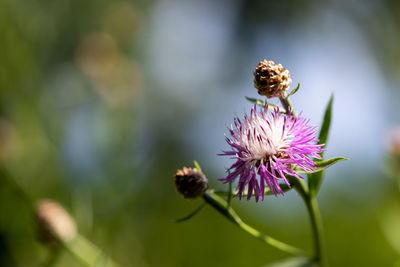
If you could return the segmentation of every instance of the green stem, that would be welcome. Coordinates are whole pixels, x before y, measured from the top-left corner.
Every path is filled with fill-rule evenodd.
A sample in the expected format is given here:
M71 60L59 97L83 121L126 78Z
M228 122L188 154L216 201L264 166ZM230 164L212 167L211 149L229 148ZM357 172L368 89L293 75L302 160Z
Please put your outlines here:
M313 233L314 238L315 260L317 262L319 262L321 266L326 266L324 251L323 246L323 232L322 221L317 202L315 197L310 197L308 200L307 207L310 217Z
M295 255L305 255L305 252L297 248L280 241L264 234L252 227L243 222L233 209L227 205L226 201L211 191L208 191L204 193L203 197L207 203L213 207L232 222L244 231L260 240L269 245L287 253Z
M321 266L327 266L325 258L323 244L324 244L323 239L323 232L322 221L317 202L316 197L310 194L309 190L305 183L301 180L296 178L290 178L290 182L294 185L296 190L302 198L307 208L309 215L311 223L311 227L313 235L314 242L314 256L313 260Z
M309 214L313 236L314 242L314 252L315 254L313 260L315 262L321 266L327 266L327 265L324 253L323 243L323 232L322 221L316 198L315 194L311 194L310 190L302 180L293 177L289 177L291 184L293 184L296 190L302 198L307 208ZM288 96L284 95L279 98L287 114L290 112L294 118L295 114Z
M77 259L84 265L90 267L97 266L118 267L119 265L114 262L111 258L105 255L102 251L89 241L82 236L78 234L72 240L68 241L62 241L65 248L68 251Z
M288 114L290 110L293 117L295 117L295 114L290 101L288 96L283 96L279 97L279 99L286 112L286 114Z
M99 266L118 267L119 265L115 263L112 259L108 257L98 248L88 240L79 234L71 240L67 241L61 239L56 233L52 233L61 243L65 249L71 253L71 254L83 264L87 266ZM7 169L0 165L0 185L1 187L4 180L12 190L25 202L29 209L32 214L35 214L35 202L8 172ZM53 251L53 253L44 266L52 266L57 263L58 257L61 252L60 250L58 251Z

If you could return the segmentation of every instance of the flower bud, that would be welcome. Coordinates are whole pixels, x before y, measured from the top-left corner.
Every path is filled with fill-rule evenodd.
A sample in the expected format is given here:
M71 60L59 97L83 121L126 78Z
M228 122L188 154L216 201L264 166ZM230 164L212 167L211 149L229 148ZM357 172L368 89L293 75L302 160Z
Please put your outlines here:
M263 60L259 62L255 69L254 74L254 85L260 95L264 95L268 98L277 97L283 96L290 85L292 81L290 77L290 72L284 68L281 64L276 64L272 61Z
M55 202L51 200L44 199L39 201L36 206L36 210L35 214L37 223L39 228L39 237L42 242L48 244L53 245L57 245L59 242L59 240L65 241L69 241L75 237L77 233L76 225L74 221L68 213L62 206Z
M206 190L208 186L208 181L206 177L195 169L185 167L181 170L177 170L175 177L175 186L178 192L185 198L195 198L201 196Z
M390 130L386 140L386 145L389 151L393 156L398 157L400 158L400 126L397 126Z

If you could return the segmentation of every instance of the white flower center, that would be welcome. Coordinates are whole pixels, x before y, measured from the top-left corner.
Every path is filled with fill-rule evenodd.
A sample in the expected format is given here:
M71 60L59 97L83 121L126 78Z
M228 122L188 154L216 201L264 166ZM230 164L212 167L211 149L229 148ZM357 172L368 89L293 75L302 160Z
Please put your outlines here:
M286 122L283 116L279 116L271 119L269 123L259 116L255 116L248 121L244 122L241 136L241 140L238 140L240 145L248 151L244 153L245 160L255 163L274 155L278 156L283 156L282 149L287 148L292 140L293 136L290 136L287 128Z

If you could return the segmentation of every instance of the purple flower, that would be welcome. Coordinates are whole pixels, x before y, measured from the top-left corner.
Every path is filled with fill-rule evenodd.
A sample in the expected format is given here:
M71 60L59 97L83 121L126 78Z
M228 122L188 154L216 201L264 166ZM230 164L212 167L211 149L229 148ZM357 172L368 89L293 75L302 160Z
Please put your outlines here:
M257 202L259 198L264 199L264 189L267 185L271 191L276 195L279 193L284 195L279 183L281 180L290 187L289 183L285 176L286 175L303 178L292 169L297 166L307 172L311 172L315 170L315 164L310 157L321 158L318 154L322 152L322 144L317 144L316 133L316 128L308 125L309 121L301 117L294 118L291 114L288 115L280 113L278 106L268 117L268 106L258 114L255 105L251 111L250 119L246 114L242 123L237 116L234 120L235 127L228 128L231 136L230 138L226 136L226 140L232 149L228 151L223 151L222 156L232 156L237 161L227 170L228 174L225 178L218 179L225 183L239 179L238 184L238 193L240 200L246 187L248 188L247 195L247 199L250 199L254 191Z

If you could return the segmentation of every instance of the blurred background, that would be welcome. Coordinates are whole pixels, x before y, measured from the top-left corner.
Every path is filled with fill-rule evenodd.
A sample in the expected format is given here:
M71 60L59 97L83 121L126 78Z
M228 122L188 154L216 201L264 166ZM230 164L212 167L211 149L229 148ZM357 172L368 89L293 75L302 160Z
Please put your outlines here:
M232 161L215 155L228 147L223 137L235 114L242 116L252 106L244 97L258 97L253 85L253 69L261 59L275 60L291 71L292 88L301 83L300 91L292 97L293 106L318 127L330 95L334 93L333 119L326 157L344 156L351 159L328 169L319 197L324 224L330 266L392 266L399 264L400 250L387 237L399 230L400 223L385 224L388 207L400 203L400 194L384 165L391 150L388 132L400 122L400 2L392 0L359 1L227 1L162 0L144 1L67 0L49 1L1 0L0 7L0 266L42 266L52 252L38 240L31 208L38 199L49 198L62 204L75 219L80 233L123 266L262 266L289 256L254 239L238 229L210 207L206 207L191 220L176 225L172 220L186 215L201 204L201 200L184 200L174 189L173 176L177 168L191 165L195 158L208 176L211 188L225 188L218 180ZM284 197L269 197L262 203L234 200L233 205L246 222L275 237L311 251L312 241L305 207L294 191ZM63 252L55 266L82 266L68 252Z

